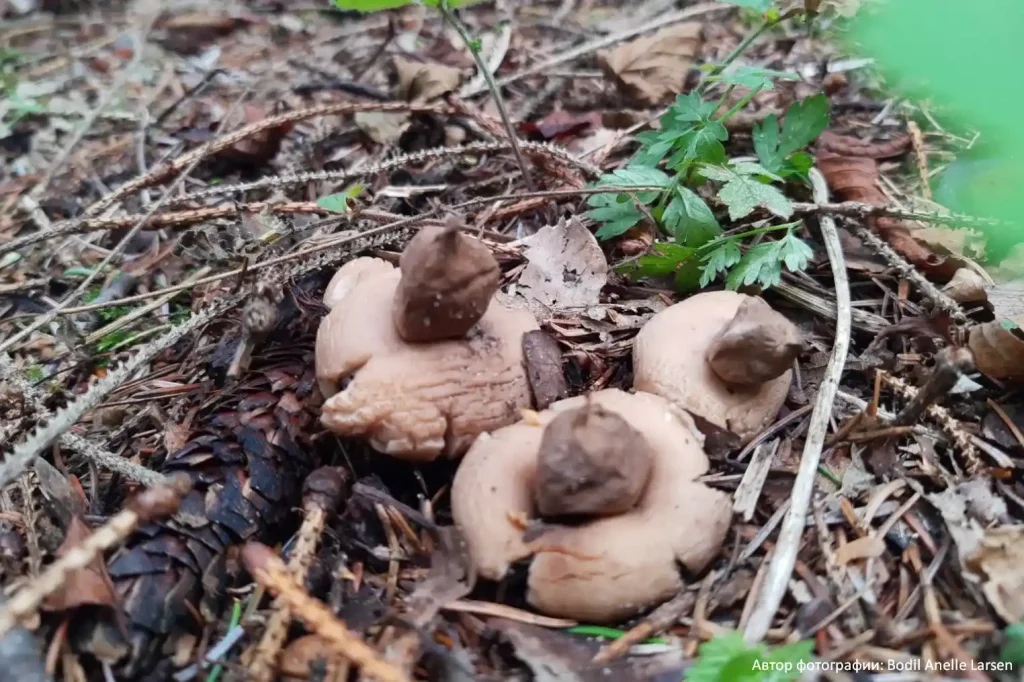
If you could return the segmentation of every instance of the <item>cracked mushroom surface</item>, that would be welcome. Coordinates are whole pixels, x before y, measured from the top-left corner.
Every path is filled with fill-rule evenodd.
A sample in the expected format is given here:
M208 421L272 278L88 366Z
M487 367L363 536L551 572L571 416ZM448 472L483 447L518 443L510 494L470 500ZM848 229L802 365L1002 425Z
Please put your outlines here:
M694 573L703 570L717 554L729 528L732 513L729 496L693 480L708 470L708 460L702 448L703 438L687 414L660 396L609 389L589 395L589 401L617 415L643 436L651 455L649 476L636 504L623 513L586 520L578 525L543 525L541 534L527 543L523 533L527 520L537 518L534 490L545 428L565 412L587 406L587 397L568 398L529 418L480 437L467 452L452 485L453 518L463 535L479 575L490 580L501 580L512 563L530 556L527 599L536 609L549 615L593 622L617 622L672 597L684 584L677 564Z
M634 389L665 397L692 414L735 434L744 444L773 422L785 402L792 380L792 364L802 346L798 330L789 320L774 310L761 298L731 291L717 291L697 294L658 313L645 324L635 338L633 351Z
M463 338L425 343L409 343L400 337L393 321L393 305L402 273L384 260L359 257L340 268L326 289L325 302L331 309L318 328L316 347L316 375L325 399L321 419L325 426L339 435L366 437L376 450L404 459L427 462L441 455L460 456L479 434L510 424L531 404L531 393L523 363L522 336L539 326L526 310L507 308L498 297L493 298L482 317Z

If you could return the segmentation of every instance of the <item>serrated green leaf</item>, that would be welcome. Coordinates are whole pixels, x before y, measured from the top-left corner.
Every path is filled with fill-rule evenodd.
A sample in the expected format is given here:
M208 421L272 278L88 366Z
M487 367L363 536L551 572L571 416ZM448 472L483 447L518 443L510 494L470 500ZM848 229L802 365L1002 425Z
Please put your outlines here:
M631 199L625 195L604 194L591 196L597 206L587 213L588 217L602 225L595 234L598 239L603 240L612 238L621 235L640 222L645 217L636 207Z
M708 80L719 80L729 85L751 89L772 90L774 86L774 79L799 80L799 75L795 73L748 66L736 66Z
M786 236L779 241L779 246L778 257L790 271L799 271L805 269L810 260L813 256L813 252L809 245L790 231Z
M770 171L763 166L757 163L749 161L738 161L731 164L730 168L740 175L759 176L763 176L775 181L782 181L781 177Z
M672 179L664 172L654 167L639 165L631 165L616 170L609 174L604 175L597 181L596 186L649 187L647 186L667 187ZM637 195L646 205L657 197L657 192L642 192ZM640 194L644 195L655 194L648 200L641 198ZM592 206L595 198L602 195L592 195L590 201Z
M814 158L809 154L805 152L796 152L787 159L785 167L779 174L784 176L793 175L807 176L814 163Z
M701 645L698 650L698 657L694 664L686 672L686 682L723 682L727 679L721 675L730 661L741 655L750 651L739 633L729 633L715 637Z
M652 252L641 256L623 268L633 278L657 277L667 277L673 275L681 263L693 257L695 253L695 249L670 243L657 243L652 248Z
M771 9L772 4L772 0L722 0L723 2L753 9L759 12L764 13Z
M735 239L726 239L706 256L703 260L703 269L700 284L705 287L715 280L718 274L726 272L740 261L743 255Z
M777 171L781 167L782 159L778 152L780 131L777 117L772 113L760 123L755 125L752 132L753 142L755 152L761 164L765 167Z
M786 159L815 140L828 125L829 119L829 110L827 98L823 95L816 95L792 104L787 111L781 129L774 115L767 117L761 124L754 126L753 137L755 151L762 166L773 172L780 173L786 166ZM800 159L794 170L798 173L809 157Z
M830 115L827 97L823 94L818 94L795 102L787 109L780 136L779 149L780 155L787 156L805 147L816 139L828 126Z
M700 282L702 274L702 267L697 259L692 258L683 262L676 271L673 283L674 288L677 292L686 293L697 291L701 286Z
M736 176L735 172L720 166L706 164L700 167L700 174L711 180L726 181L732 180Z
M726 284L729 289L736 289L758 283L765 288L769 288L781 280L782 264L778 258L777 242L763 242L751 248L743 257L727 278Z
M694 247L701 246L720 234L721 228L713 213L702 198L690 189L680 186L675 192L662 217L662 222L678 243Z
M720 190L718 196L728 207L730 219L734 221L744 218L754 211L759 205L781 218L789 218L793 213L793 208L789 201L778 188L761 182L753 177L733 172L730 178Z
M682 123L702 121L707 122L716 109L716 103L703 100L696 92L685 94L680 94L666 115L670 121L677 121ZM667 129L671 127L663 124L663 128Z

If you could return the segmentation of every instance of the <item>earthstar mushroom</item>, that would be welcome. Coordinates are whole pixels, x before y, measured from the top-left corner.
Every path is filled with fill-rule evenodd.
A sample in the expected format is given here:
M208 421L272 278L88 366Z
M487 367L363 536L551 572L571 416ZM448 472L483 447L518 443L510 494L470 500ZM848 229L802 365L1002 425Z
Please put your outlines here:
M802 347L799 331L789 320L769 307L762 299L731 291L716 291L697 294L658 313L643 326L635 339L633 352L634 388L662 396L716 427L735 433L742 442L747 442L774 421L785 401L792 379L792 364Z
M529 570L527 600L543 614L593 622L614 622L631 616L674 595L683 585L678 563L695 573L704 569L717 555L732 519L729 497L694 480L708 469L708 460L702 449L703 438L687 414L659 396L608 389L590 395L558 401L547 410L478 438L465 456L454 479L451 493L453 517L464 538L479 576L500 581L513 563L532 555ZM578 525L548 525L539 537L528 543L523 538L523 520L536 519L535 490L541 447L548 427L563 415L587 407L588 401L629 424L650 445L650 474L635 505L621 513L589 519Z
M465 309L466 315L455 321L462 324L475 317L475 322L459 338L409 343L398 330L396 308L422 302L411 294L399 294L407 275L381 259L358 258L342 266L327 287L324 300L331 310L319 326L316 344L316 376L325 400L320 421L337 434L348 436L365 436L376 450L404 459L427 462L441 455L460 456L478 435L516 421L521 409L530 407L531 393L523 364L522 335L539 327L529 311L509 308L490 290L488 275L466 280L476 282L477 294L487 293L488 301L479 317L475 302ZM464 294L457 290L441 297L446 306ZM439 248L449 246L443 237L420 244ZM421 284L422 289L442 293L444 287ZM411 270L419 276L433 271L429 268ZM459 254L467 253L463 246L457 246ZM475 265L465 271L478 272Z

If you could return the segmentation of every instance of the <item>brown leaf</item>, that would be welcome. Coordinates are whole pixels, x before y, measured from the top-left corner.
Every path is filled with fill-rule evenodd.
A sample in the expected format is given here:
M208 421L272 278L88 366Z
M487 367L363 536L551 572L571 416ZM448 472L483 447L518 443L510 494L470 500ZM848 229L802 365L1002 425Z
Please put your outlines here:
M197 54L217 39L228 35L246 24L246 20L220 13L199 11L174 16L161 20L156 26L164 32L161 42L167 49L186 55Z
M615 79L620 88L633 97L648 104L655 105L684 90L689 69L700 46L702 25L696 22L685 22L661 30L653 36L639 38L624 44L613 50L598 53L598 63L609 77Z
M405 112L384 112L367 111L354 113L354 121L358 128L372 140L380 144L396 144L411 124L409 114Z
M976 368L994 379L1024 380L1024 334L1020 328L1024 321L1024 315L1011 320L1000 319L975 326L971 329L968 339L968 344L974 356Z
M563 110L557 110L534 122L526 122L519 126L520 132L527 134L534 134L545 140L565 138L575 136L590 129L598 129L602 127L602 118L600 112L591 112L583 114L570 112Z
M984 302L989 298L985 288L985 280L974 270L967 268L962 268L957 270L952 279L941 289L945 294L958 303L977 303Z
M397 77L396 96L409 102L425 102L442 96L458 88L462 80L462 70L435 62L424 62L411 60L396 56L392 61Z
M581 307L598 304L600 293L608 279L608 265L603 252L595 237L576 217L542 229L524 241L528 263L519 279L519 287L526 298L540 303L545 306L562 308Z
M316 635L306 635L291 642L281 653L279 664L279 670L282 680L306 680L313 676L314 669L324 666L328 674L323 678L328 679L334 679L344 663L344 659L336 650L335 646L330 642Z
M876 159L895 155L902 152L906 145L905 139L899 147L895 142L871 145L856 138L840 136L827 131L822 135L816 154L816 162L834 194L843 201L855 201L877 206L887 205L887 199L879 186L879 171ZM911 234L909 226L902 221L889 218L873 218L868 221L869 226L895 250L912 264L926 273L942 279L950 279L956 270L964 265L959 258L938 256L915 239Z
M1015 623L1024 618L1024 573L1019 569L1024 561L1024 526L1005 526L986 530L976 550L966 560L967 567L984 575L983 591L992 606L999 615L1009 623Z
M289 122L261 131L246 138L223 150L217 155L219 159L241 165L259 165L265 163L273 158L279 150L284 136L294 127L294 123ZM261 107L247 102L244 106L244 121L246 125L258 122L269 117Z
M841 566L855 560L870 558L876 558L880 556L884 553L886 548L883 540L874 536L866 536L854 540L846 544L839 547L834 554L834 560L837 565Z
M43 605L43 609L49 611L68 611L84 605L96 605L116 608L119 602L102 556L98 554L88 566L70 573L58 591L49 597ZM57 552L57 557L62 557L92 535L92 531L82 519L75 515L72 519L63 542Z

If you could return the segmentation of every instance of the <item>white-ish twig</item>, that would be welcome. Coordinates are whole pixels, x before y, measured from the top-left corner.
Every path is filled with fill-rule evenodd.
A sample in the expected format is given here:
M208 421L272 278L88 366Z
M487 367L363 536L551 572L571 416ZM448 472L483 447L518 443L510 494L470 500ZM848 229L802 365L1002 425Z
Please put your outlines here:
M165 484L168 480L165 476L148 468L121 457L84 437L69 431L61 436L59 440L60 445L103 468L119 473L129 479L150 487ZM51 418L39 390L23 377L21 373L6 354L1 354L0 359L0 379L9 384L25 401L34 410L36 418L43 420Z
M750 644L760 642L766 635L785 594L795 565L817 476L820 457L840 380L846 361L850 339L852 323L850 292L842 249L833 218L823 214L820 219L820 227L833 275L837 304L837 322L834 346L813 408L798 472L790 497L790 508L782 524L771 561L760 593L744 632L744 638ZM815 203L824 203L828 201L827 183L816 167L810 173Z

